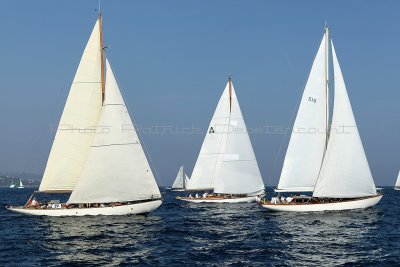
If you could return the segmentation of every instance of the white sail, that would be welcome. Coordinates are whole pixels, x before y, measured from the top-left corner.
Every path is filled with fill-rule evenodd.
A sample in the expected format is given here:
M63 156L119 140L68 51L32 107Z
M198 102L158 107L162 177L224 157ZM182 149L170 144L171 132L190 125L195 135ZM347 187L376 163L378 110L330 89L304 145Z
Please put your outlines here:
M171 188L174 189L178 189L176 188L182 189L180 188L185 188L185 182L187 182L187 181L183 179L185 179L185 175L183 170L183 166L181 166L176 177L174 182Z
M102 203L143 200L154 198L159 198L161 195L137 134L135 130L111 68L107 60L106 65L106 82L105 97L94 140L90 150L90 154L85 168L76 185L74 190L70 196L69 203Z
M214 193L237 194L243 194L259 192L264 190L264 185L258 166L252 146L237 98L232 82L231 81L230 106L226 107L230 113L229 122L229 127L227 133L227 137L224 151L221 151L221 156L216 164L215 177L214 179L215 183Z
M39 190L42 191L70 191L74 189L77 180L81 174L84 167L93 141L94 133L93 129L97 122L100 114L102 102L101 56L100 24L99 20L97 20L83 54L72 84L70 90L58 127L41 184Z
M363 147L359 134L349 99L339 63L337 59L334 47L332 42L332 52L334 71L335 90L333 115L330 136L327 149L321 170L313 195L315 197L352 198L376 195L376 189Z
M400 187L400 170L395 184L395 187Z
M19 188L24 188L24 186L21 179L20 178L19 184Z
M327 98L326 94L327 78L326 70L327 62L326 52L328 48L325 33L313 63L309 77L303 93L286 154L278 186L276 191L312 191L315 185L322 162L326 144L327 114Z
M187 187L188 190L210 190L214 189L214 180L216 167L223 155L224 148L226 144L227 133L229 126L230 104L229 101L229 86L227 85L224 90L210 123L197 160Z

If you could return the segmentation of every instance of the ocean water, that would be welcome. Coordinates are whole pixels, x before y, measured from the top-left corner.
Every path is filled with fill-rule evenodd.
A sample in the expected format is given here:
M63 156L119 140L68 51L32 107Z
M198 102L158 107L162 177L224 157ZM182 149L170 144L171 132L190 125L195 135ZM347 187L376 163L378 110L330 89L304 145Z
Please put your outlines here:
M400 191L395 192L392 188L384 188L382 201L372 209L353 211L297 214L293 213L271 213L253 204L192 204L178 201L174 198L179 193L165 192L163 206L148 215L117 216L71 217L54 218L46 217L31 217L10 212L3 207L9 203L22 205L29 197L33 189L14 189L2 188L0 194L0 266L38 266L100 265L183 266L342 266L400 266Z

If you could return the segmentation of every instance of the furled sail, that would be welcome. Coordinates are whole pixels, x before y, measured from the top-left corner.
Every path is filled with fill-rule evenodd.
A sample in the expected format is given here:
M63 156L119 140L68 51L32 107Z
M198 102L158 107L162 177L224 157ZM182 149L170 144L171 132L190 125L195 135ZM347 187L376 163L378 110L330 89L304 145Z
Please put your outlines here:
M240 194L257 193L264 190L264 185L252 146L241 110L239 104L232 82L230 81L231 85L230 92L230 107L226 107L230 110L229 124L225 148L221 153L220 162L216 162L215 180L214 178L215 184L214 193Z
M326 40L327 37L325 33L315 58L303 93L286 154L278 186L276 191L313 191L321 166L326 144L327 114L327 98L326 94L327 78L326 69L327 63L327 59L326 55L328 47Z
M335 90L333 115L330 136L327 149L321 170L313 195L315 197L352 198L367 196L376 195L376 189L364 150L359 134L349 99L339 63L337 59L334 47L332 42L332 52L334 71Z
M83 54L72 84L70 90L58 127L39 190L42 191L69 191L73 190L77 181L81 174L86 162L94 136L94 128L98 120L100 114L102 102L101 54L102 50L101 46L100 19L98 19L94 27Z
M86 165L69 199L68 203L102 203L143 200L161 197L160 192L131 119L117 83L108 61L106 61L106 80L105 97L94 139Z
M227 84L219 101L209 126L198 157L187 187L188 190L214 190L214 183L215 171L223 156L223 152L225 149L227 133L229 126L230 105L229 100L229 86Z

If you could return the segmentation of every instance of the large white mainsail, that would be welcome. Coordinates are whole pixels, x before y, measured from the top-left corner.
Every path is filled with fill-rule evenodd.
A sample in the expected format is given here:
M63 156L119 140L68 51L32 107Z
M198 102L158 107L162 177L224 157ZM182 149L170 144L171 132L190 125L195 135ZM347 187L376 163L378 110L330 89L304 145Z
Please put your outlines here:
M83 169L87 159L94 136L94 128L98 120L100 114L102 102L102 73L101 66L102 62L101 39L101 18L99 18L94 27L83 54L72 84L70 90L57 131L39 190L42 191L72 191Z
M376 189L356 124L344 81L339 63L337 59L334 47L332 42L332 52L334 71L335 90L333 115L330 136L327 149L319 177L313 193L314 197L352 198L376 195Z
M308 80L304 90L289 143L283 166L278 186L276 191L289 191L293 192L300 191L312 191L318 176L322 162L326 144L327 114L327 99L326 95L327 77L327 56L326 56L328 48L327 37L325 33L320 45L316 56L314 60Z
M229 100L229 85L227 84L219 101L209 126L204 140L197 160L187 187L188 190L214 190L214 176L217 165L221 158L226 144L227 133L229 126L230 105Z
M98 122L95 136L85 168L78 181L69 199L68 203L97 203L120 202L143 200L161 197L160 192L136 132L117 83L109 63L106 60L106 80L105 97L100 117Z
M240 194L257 193L264 190L264 185L252 146L240 107L232 82L231 80L230 83L230 106L229 129L228 127L225 149L221 155L220 161L216 164L214 193Z

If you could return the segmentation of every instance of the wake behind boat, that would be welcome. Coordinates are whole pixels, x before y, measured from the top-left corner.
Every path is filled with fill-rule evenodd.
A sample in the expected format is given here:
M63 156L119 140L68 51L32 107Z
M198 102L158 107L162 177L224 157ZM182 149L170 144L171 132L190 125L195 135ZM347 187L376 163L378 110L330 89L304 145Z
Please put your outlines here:
M336 210L361 209L375 206L383 196L377 192L360 137L348 96L347 91L332 41L331 40L334 72L334 106L331 127L329 127L329 30L326 26L324 35L312 67L301 101L289 143L280 178L276 191L278 195L269 200L263 198L260 202L261 206L272 211L294 211L298 212ZM304 195L296 195L300 192L312 192L312 196Z
M69 93L39 189L39 193L35 192L24 206L16 207L10 206L6 208L12 211L32 215L59 216L110 215L141 214L150 212L160 206L162 201L160 192L138 136L133 124L111 67L107 59L105 69L102 39L102 17L100 13L83 54ZM41 193L71 193L66 203L60 203L58 199L43 203L35 199Z
M180 200L195 203L201 203L205 202L214 203L231 203L256 201L256 196L264 194L264 186L255 156L247 130L231 78L230 77L219 101L209 126L191 177L187 185L186 191L192 192L188 196L176 198Z

